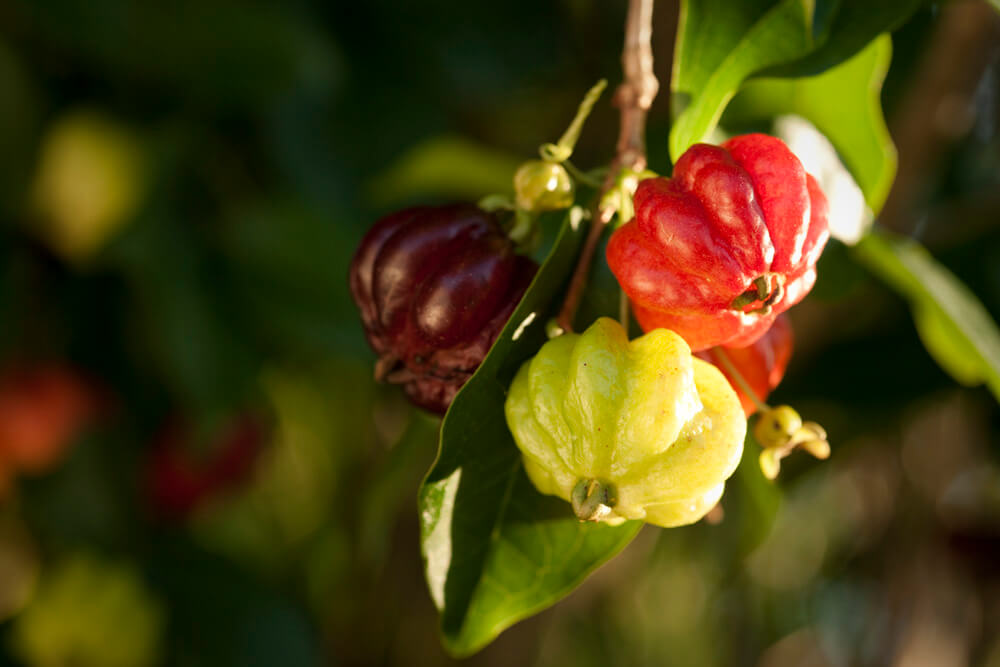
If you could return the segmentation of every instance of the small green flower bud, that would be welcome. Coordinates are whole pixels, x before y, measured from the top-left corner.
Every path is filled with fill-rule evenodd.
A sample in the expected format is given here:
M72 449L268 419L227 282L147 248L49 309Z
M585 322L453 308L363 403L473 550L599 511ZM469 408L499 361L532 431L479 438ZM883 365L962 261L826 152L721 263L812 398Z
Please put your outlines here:
M803 425L801 417L791 406L783 405L771 409L761 414L754 428L754 434L759 444L765 448L780 447L786 444Z
M575 185L567 170L560 164L541 160L532 160L521 165L514 176L514 184L517 206L525 211L536 212L564 209L572 205L574 199Z

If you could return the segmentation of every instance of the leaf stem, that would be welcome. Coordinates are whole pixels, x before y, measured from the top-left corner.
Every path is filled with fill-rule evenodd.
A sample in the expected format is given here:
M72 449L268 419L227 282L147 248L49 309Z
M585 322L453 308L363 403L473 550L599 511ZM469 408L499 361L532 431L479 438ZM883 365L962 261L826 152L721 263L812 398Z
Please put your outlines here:
M614 103L620 110L620 127L615 157L606 176L597 200L598 212L592 218L590 228L569 285L564 302L556 318L557 323L566 331L572 331L572 322L584 290L595 252L603 232L615 213L614 208L600 204L604 194L613 187L621 170L626 167L638 172L646 168L645 137L646 116L660 86L653 72L653 56L651 44L653 0L630 0L625 29L625 41L622 56L624 79L615 92Z

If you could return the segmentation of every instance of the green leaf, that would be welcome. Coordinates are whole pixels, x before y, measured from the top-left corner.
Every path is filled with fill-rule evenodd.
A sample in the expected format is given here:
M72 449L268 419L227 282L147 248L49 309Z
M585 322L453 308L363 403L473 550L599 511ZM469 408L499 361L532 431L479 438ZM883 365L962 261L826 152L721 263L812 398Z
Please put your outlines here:
M812 23L813 15L808 3L799 0L731 2L727 0L685 0L682 4L672 83L672 104L676 117L670 136L670 152L674 162L691 145L705 139L718 122L726 105L746 78L766 67L794 60L806 54L813 46Z
M743 2L720 0L683 0L672 81L672 103L676 119L670 135L670 152L674 161L692 144L704 140L716 126L726 106L746 79L759 74L798 76L817 74L851 57L879 34L896 26L912 13L919 3L915 0L779 0L750 0Z
M970 290L950 272L940 264L917 242L881 230L869 235L853 248L858 260L910 302L917 330L927 350L942 368L961 384L970 386L985 383L1000 401L1000 331L982 304Z
M430 592L440 612L444 646L458 657L476 652L512 624L554 603L578 585L588 574L621 550L635 535L642 524L632 522L616 527L578 522L565 501L538 493L524 473L520 455L507 428L503 408L507 387L520 365L535 353L545 340L545 325L577 257L586 230L579 209L571 209L551 252L487 358L455 399L442 425L439 456L419 491L422 548Z
M426 140L413 147L372 180L368 188L370 200L382 207L423 197L436 196L475 200L487 194L511 192L514 172L522 161L516 157L459 137L443 136Z
M850 59L820 75L795 79L766 78L756 79L747 83L732 102L726 116L747 120L765 119L783 114L794 114L807 119L831 141L864 194L869 207L877 214L884 203L894 178L897 162L896 152L881 109L880 92L891 58L892 47L890 37L884 33Z
M766 76L795 77L804 77L816 75L852 57L864 48L881 33L891 32L900 26L915 13L925 0L841 0L830 2L817 2L816 14L827 12L830 19L823 21L824 32L821 46L800 60L774 67L761 73Z

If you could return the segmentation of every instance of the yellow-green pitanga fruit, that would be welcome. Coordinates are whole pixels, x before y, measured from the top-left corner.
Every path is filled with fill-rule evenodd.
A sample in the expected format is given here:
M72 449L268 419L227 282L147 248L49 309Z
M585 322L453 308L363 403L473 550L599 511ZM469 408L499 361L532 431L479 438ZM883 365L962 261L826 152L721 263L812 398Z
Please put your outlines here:
M539 491L571 502L578 518L616 524L631 518L666 527L690 524L702 518L721 498L725 480L734 472L741 456L747 424L738 397L724 377L714 366L693 357L686 342L674 332L660 328L630 342L620 323L602 317L581 334L567 334L548 341L534 358L523 365L513 381L505 406L507 423L522 454L526 472Z

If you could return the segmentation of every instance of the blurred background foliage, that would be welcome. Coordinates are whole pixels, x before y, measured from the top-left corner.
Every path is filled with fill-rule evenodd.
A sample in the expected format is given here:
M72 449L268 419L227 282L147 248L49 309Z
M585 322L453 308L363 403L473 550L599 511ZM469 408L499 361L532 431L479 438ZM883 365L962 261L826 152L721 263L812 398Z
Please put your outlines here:
M0 440L35 443L25 451L0 451L0 665L450 665L437 640L437 617L424 585L417 541L416 486L435 456L437 421L411 410L397 391L371 382L371 355L347 292L347 262L368 224L395 207L509 191L513 169L561 132L583 93L601 76L617 82L625 3L576 0L507 3L246 1L4 0L0 10ZM469 662L484 665L1000 665L1000 408L986 389L958 388L924 352L905 304L851 260L845 246L830 242L812 298L791 312L798 345L786 380L774 396L827 426L834 446L829 463L790 458L777 485L766 483L753 465L754 445L723 501L723 521L667 531L649 529L569 599L510 630ZM1000 23L985 2L929 3L898 31L882 101L900 154L900 175L879 223L918 238L997 315L1000 307ZM573 159L585 168L608 162L617 130L616 112L606 101L595 109ZM676 5L660 1L653 35L658 77L668 81ZM668 101L662 96L649 119L651 168L667 172Z

